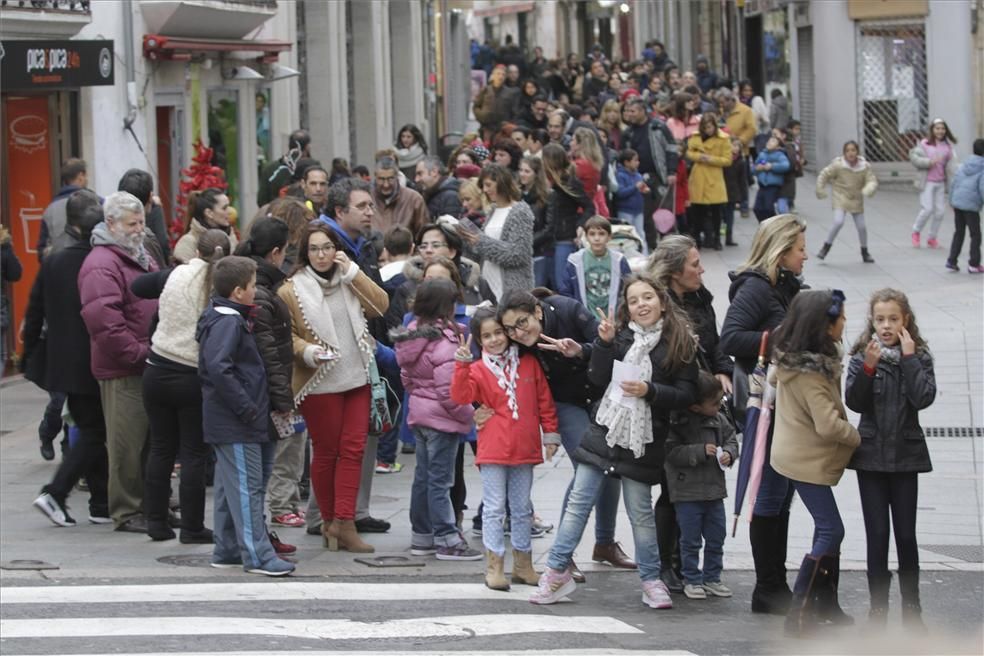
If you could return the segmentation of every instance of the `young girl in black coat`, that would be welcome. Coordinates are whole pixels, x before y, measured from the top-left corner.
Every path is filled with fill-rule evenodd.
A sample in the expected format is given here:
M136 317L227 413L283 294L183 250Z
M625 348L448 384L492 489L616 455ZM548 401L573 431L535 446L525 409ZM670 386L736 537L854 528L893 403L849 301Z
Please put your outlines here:
M872 295L866 327L852 349L845 392L847 406L862 415L858 427L862 442L847 466L856 470L867 539L867 572L870 595L870 617L872 622L883 626L886 622L891 575L888 569L889 515L894 532L898 559L898 573L903 602L902 613L904 624L923 631L919 593L919 563L915 529L918 494L918 473L931 472L932 466L924 434L919 424L918 412L933 404L936 392L933 360L925 340L921 337L907 297L896 289L881 289Z

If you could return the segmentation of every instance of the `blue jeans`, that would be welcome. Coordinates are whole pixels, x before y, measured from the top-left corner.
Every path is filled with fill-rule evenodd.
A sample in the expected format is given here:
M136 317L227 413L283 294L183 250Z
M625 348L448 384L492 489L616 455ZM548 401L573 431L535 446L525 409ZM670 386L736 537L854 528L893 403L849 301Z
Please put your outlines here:
M454 481L454 463L459 444L460 434L448 433L417 426L411 428L416 439L416 466L411 493L410 516L412 531L412 547L448 546L453 548L463 540L456 525L450 497L450 491Z
M624 212L618 212L618 218L633 226L642 241L643 250L643 254L648 255L649 251L645 239L645 222L644 214L641 213L635 214Z
M581 463L575 473L574 484L570 495L567 509L563 516L555 540L548 557L547 565L553 569L563 571L569 566L573 553L581 539L592 507L597 503L605 483L610 479L621 484L625 506L632 527L636 559L641 581L658 580L660 572L660 560L655 519L652 507L651 485L628 479L611 479L595 466Z
M618 479L609 478L602 484L602 492L598 499L596 506L595 530L596 544L612 544L615 540L615 529L620 491ZM579 466L572 456L589 425L588 413L584 408L568 403L556 402L556 409L562 444L575 469ZM561 522L574 484L573 478L566 491L562 507Z
M723 567L723 546L726 535L725 509L723 499L714 501L674 502L677 522L681 533L680 543L682 570L686 583L693 585L720 581ZM704 552L703 572L698 566L703 537Z
M827 555L839 555L840 547L845 535L845 529L832 490L831 486L819 485L797 481L791 482L813 519L815 526L813 547L810 556L819 557Z
M559 241L555 243L553 278L552 282L555 287L559 285L559 281L563 280L566 276L566 268L568 256L576 251L577 249L573 241Z
M553 256L544 255L542 256L534 256L533 260L534 280L535 286L552 288Z
M503 528L506 512L507 498L511 514L511 541L514 551L531 552L532 503L530 499L533 477L533 464L528 464L508 466L502 465L482 464L480 468L483 488L482 535L483 544L487 550L501 556L505 553L504 532Z
M777 472L771 467L770 460L773 434L770 426L766 444L766 451L760 486L752 512L756 515L773 517L788 513L791 505L794 490L790 480Z
M781 187L777 186L760 186L756 195L753 210L758 221L761 222L776 215L775 207Z
M791 207L790 203L790 199L786 197L779 197L776 202L776 213L781 214L789 213Z

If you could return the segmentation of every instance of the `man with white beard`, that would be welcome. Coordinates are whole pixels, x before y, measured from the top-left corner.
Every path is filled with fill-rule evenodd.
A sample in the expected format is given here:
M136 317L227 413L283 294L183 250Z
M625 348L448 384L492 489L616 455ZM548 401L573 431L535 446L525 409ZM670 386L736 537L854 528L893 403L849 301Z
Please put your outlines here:
M109 464L108 505L116 530L146 533L146 523L142 509L143 495L142 456L148 433L148 420L143 406L142 375L149 349L151 320L157 309L158 300L138 298L131 290L132 280L145 273L158 270L157 264L144 248L144 204L129 192L116 192L107 197L104 204L105 221L92 229L92 249L82 266L78 280L83 318L90 336L92 374L98 380L106 423L106 440Z

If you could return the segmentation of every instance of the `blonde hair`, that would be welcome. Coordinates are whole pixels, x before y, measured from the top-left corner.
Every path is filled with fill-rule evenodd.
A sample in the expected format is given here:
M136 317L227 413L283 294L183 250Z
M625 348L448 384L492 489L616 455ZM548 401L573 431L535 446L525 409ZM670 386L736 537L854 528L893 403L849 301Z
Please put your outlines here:
M600 172L604 165L604 159L598 138L594 131L589 128L584 127L580 127L574 130L574 138L578 145L578 156L591 162L594 167Z
M794 214L781 214L766 220L761 223L754 237L752 245L746 261L736 269L739 273L748 270L757 270L766 274L774 286L778 278L779 262L785 254L793 248L800 234L805 232L807 227L806 221Z
M599 112L598 123L599 127L608 130L612 129L619 130L622 128L621 108L618 101L614 99L609 99L604 104ZM617 111L618 117L614 125L609 125L606 121L605 117L607 116L608 111L613 108Z
M478 178L469 178L461 181L458 193L460 199L465 198L478 199L482 205L483 211L487 211L489 207L485 196L482 192L477 182Z

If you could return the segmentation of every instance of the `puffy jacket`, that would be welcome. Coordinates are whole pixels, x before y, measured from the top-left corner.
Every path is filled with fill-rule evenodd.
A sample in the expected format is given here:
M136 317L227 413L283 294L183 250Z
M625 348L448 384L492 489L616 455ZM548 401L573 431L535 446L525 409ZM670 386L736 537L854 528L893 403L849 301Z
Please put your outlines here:
M251 257L257 264L256 295L254 301L256 307L254 319L253 334L266 370L270 403L272 411L288 412L294 409L292 382L293 356L292 341L292 321L289 307L277 294L277 290L286 278L285 274L263 258L256 256Z
M671 413L669 431L665 446L666 452L665 466L667 484L672 502L712 501L727 498L727 492L724 472L720 467L716 457L706 455L705 444L714 444L730 454L732 467L737 460L739 449L735 431L731 422L720 414L710 417L689 410Z
M554 401L568 403L587 409L604 391L604 386L600 389L589 381L587 372L594 341L597 335L598 321L584 305L570 298L558 295L551 295L539 300L539 305L542 311L542 333L556 339L570 338L582 345L582 353L580 357L568 358L554 351L546 351L534 347L530 350L535 353L549 382Z
M200 316L210 291L204 289L206 275L209 267L208 263L196 256L188 263L175 267L167 277L163 290L159 296L158 323L153 333L151 351L167 359L192 368L198 367L198 344L195 339L196 327L188 318Z
M841 364L839 357L807 352L786 353L778 352L768 377L776 384L776 405L773 417L774 425L770 463L777 472L791 480L833 487L837 484L860 441L858 432L847 419L840 391Z
M786 154L782 150L769 151L767 150L760 153L755 160L755 165L771 164L772 168L768 170L755 171L755 176L760 186L776 186L781 187L786 179L784 174L790 170L790 163Z
M124 250L113 241L104 225L100 224L93 232L92 241L93 247L79 271L78 286L82 308L81 313L91 338L91 370L97 380L103 380L142 375L150 344L150 325L158 306L158 300L138 298L131 290L132 281L147 271L157 271L157 264L148 256L146 270Z
M608 475L621 476L637 481L654 485L663 480L665 444L668 432L670 411L682 410L696 402L697 363L692 361L672 374L665 366L667 347L664 339L649 353L653 372L644 400L652 406L652 423L653 441L646 446L642 456L636 459L632 451L618 446L609 447L606 440L607 428L593 422L573 455L576 462L593 465ZM622 328L611 344L596 338L587 375L593 384L604 390L611 381L614 360L623 359L633 342L631 329Z
M215 444L242 443L256 443L268 441L270 433L270 408L265 367L251 331L250 314L253 306L245 306L221 297L213 297L209 308L199 317L196 338L200 345L198 371L202 386L204 442Z
M772 331L782 322L793 298L800 289L800 284L797 278L787 271L780 268L776 284L772 285L766 273L756 270L747 270L740 273L729 273L732 283L729 290L730 304L722 325L720 336L720 347L723 353L732 356L749 374L753 369L758 355L762 332Z
M851 213L864 213L864 197L868 197L874 194L878 186L878 181L870 164L860 157L855 165L851 166L843 157L836 157L830 164L822 170L818 176L816 184L816 192L817 198L821 199L826 197L825 187L830 183L832 190L832 207Z
M552 236L552 242L561 241L572 241L576 238L577 228L593 215L595 208L593 200L586 195L581 181L575 176L570 176L563 184L567 191L556 184L548 195L545 224L545 228Z
M424 194L428 209L432 220L436 221L437 218L443 215L458 217L462 214L463 208L459 196L460 179L452 177L444 177L434 189Z
M565 276L562 280L558 281L557 290L560 294L574 299L587 306L584 266L584 256L587 249L581 249L569 255L565 269ZM611 263L608 307L604 308L606 312L617 306L618 298L622 279L632 273L626 257L620 252L609 248Z
M950 203L955 208L972 212L980 212L984 203L984 156L972 155L959 168L953 178L950 191Z
M422 427L448 433L463 434L471 430L473 418L473 409L471 405L457 403L451 399L450 389L455 367L454 355L459 345L460 325L458 333L451 326L430 324L418 326L415 319L407 328L397 328L390 332L395 348L397 360L401 368L401 380L409 396L408 425Z
M903 356L897 364L881 358L872 377L863 371L863 353L854 354L849 364L845 393L846 405L861 415L858 431L861 438L860 445L853 455L848 467L859 470L885 472L930 472L932 468L928 447L918 417L918 412L932 404L937 393L932 355L927 351L922 350L911 356Z
M669 296L679 307L685 311L691 323L691 328L698 338L699 359L701 367L714 374L725 374L730 376L733 371L734 365L730 357L722 351L713 304L713 294L702 285L698 291L685 293L682 299L678 297L672 289L668 289Z
M636 186L638 182L643 182L643 177L638 171L630 172L620 164L616 168L617 190L614 195L617 202L618 212L635 215L643 213L643 194Z
M724 178L724 168L732 165L732 157L730 139L725 133L719 130L714 136L706 139L699 133L690 137L687 142L686 159L693 163L688 178L688 188L691 202L695 204L722 204L727 202L727 190ZM707 156L707 161L701 161L701 156Z
M463 404L479 403L493 410L494 414L479 430L478 449L475 461L478 465L486 464L509 465L542 463L541 432L543 444L560 444L556 412L549 386L542 369L535 357L526 353L520 356L516 383L517 419L513 419L506 393L501 389L495 376L481 360L470 362L456 362L450 390L452 402Z

